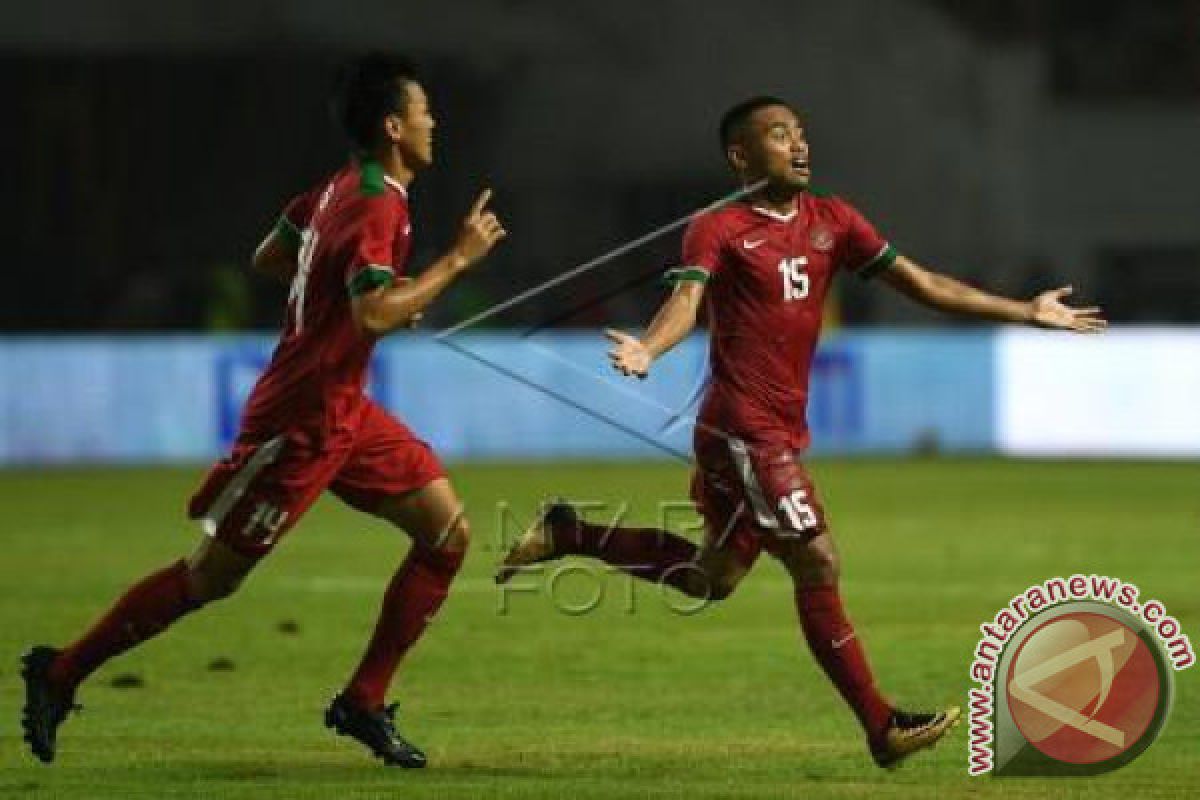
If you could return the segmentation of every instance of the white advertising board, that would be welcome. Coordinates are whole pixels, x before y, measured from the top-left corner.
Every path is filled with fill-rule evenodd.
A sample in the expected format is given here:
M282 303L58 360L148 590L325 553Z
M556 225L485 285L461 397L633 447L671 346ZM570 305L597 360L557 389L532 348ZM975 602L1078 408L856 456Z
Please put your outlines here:
M996 433L998 449L1012 455L1061 456L1200 457L1200 331L1149 328L1111 331L1101 335L1072 335L1039 331L1004 330L998 337L996 355Z

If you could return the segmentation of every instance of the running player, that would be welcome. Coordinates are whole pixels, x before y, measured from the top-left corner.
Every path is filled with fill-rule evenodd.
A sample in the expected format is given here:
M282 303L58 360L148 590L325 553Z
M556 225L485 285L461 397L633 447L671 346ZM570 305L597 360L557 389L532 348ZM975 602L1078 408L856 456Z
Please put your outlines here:
M783 563L793 579L799 621L813 654L859 719L872 755L879 766L892 766L911 753L934 744L959 718L957 707L930 714L897 710L877 689L861 643L843 610L838 590L839 560L817 491L799 456L810 442L805 413L809 376L827 290L838 271L881 280L924 306L981 318L1075 331L1096 331L1105 327L1097 308L1072 309L1061 302L1071 289L1062 287L1023 303L992 295L928 270L896 252L855 208L844 200L809 190L810 154L803 124L790 105L776 98L758 96L729 109L719 125L721 148L743 186L763 185L744 200L695 218L684 236L682 266L667 275L676 286L642 338L610 330L612 365L624 375L645 377L654 362L691 332L705 297L710 328L711 378L695 428L692 497L705 522L706 534L701 548L667 531L590 525L565 503L553 504L509 552L496 578L503 583L520 567L568 555L593 556L647 580L662 581L691 596L719 600L730 595L764 548Z
M325 712L325 725L358 740L390 766L424 767L425 755L396 732L393 707L383 701L395 668L440 608L468 546L468 521L447 475L430 447L363 393L368 361L378 337L409 324L448 286L487 254L506 233L495 215L486 209L491 190L480 194L449 250L413 280L402 278L412 237L406 190L416 173L432 164L434 120L428 99L410 63L401 58L373 53L346 68L335 99L336 116L355 149L354 158L331 177L293 200L254 254L254 267L291 284L285 326L271 362L251 393L231 455L215 466L189 504L189 516L201 521L205 534L195 552L134 584L79 640L61 650L45 646L34 647L23 657L26 698L22 722L33 753L45 763L55 758L57 728L72 709L77 687L103 663L158 634L184 615L232 593L263 556L267 555L326 488L354 508L390 521L412 536L412 548L386 589L377 626L356 671Z

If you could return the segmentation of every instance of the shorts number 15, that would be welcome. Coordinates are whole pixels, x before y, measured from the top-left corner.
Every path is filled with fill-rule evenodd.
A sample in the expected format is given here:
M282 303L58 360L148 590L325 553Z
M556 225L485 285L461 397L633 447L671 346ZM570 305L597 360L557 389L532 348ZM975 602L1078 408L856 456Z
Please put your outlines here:
M802 532L815 529L819 526L819 520L812 505L810 504L806 490L799 488L794 490L789 494L779 499L779 509L785 516L791 529Z

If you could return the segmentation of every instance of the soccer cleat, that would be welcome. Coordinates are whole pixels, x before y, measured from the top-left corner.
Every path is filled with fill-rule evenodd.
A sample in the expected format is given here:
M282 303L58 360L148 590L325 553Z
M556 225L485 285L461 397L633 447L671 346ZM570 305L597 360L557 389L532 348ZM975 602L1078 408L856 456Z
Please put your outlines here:
M522 568L558 557L554 542L554 529L575 528L579 522L579 518L574 508L564 501L558 500L547 506L539 517L511 548L501 563L495 576L495 583L500 584L507 583Z
M387 766L397 766L405 768L423 768L428 764L424 753L400 736L395 727L396 704L370 711L353 704L344 694L338 694L325 712L325 725L340 735L350 736L364 745Z
M52 763L56 754L56 738L57 730L69 713L83 708L75 703L71 697L62 698L50 685L49 670L59 653L57 649L46 646L35 646L22 656L22 677L25 683L26 699L22 714L22 724L25 739L34 755L44 763Z
M960 717L960 708L951 707L937 713L914 713L894 710L889 719L887 727L878 741L871 743L871 754L878 766L890 769L895 767L904 759L920 750L932 747L950 729L956 725Z

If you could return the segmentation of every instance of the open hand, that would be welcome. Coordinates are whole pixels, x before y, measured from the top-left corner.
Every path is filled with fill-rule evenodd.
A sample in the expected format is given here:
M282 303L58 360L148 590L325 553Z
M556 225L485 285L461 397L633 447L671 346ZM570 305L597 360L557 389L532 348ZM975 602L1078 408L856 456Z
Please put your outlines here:
M645 378L648 373L652 358L650 353L640 340L629 334L608 328L605 332L606 338L614 345L608 354L613 367L624 375Z
M1100 316L1102 309L1098 306L1078 308L1068 306L1062 300L1073 292L1073 287L1067 286L1041 293L1030 301L1032 324L1043 328L1088 333L1102 332L1107 326L1107 321Z

